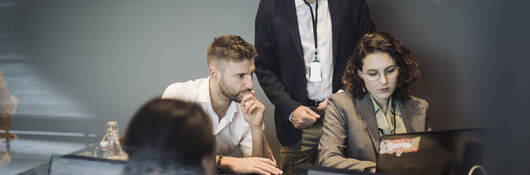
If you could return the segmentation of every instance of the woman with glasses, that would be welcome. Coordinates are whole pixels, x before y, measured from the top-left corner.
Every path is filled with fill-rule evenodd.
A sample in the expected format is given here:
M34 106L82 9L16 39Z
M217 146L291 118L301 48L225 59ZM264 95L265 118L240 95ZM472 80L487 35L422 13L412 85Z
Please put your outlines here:
M375 172L377 152L379 148L380 136L387 135L430 130L427 124L426 111L429 104L424 100L416 97L410 96L411 86L420 76L420 72L417 67L417 63L411 57L408 49L403 46L401 42L386 33L378 32L364 35L347 64L342 80L346 90L333 95L329 100L324 119L323 132L319 145L319 161L321 166L362 171Z

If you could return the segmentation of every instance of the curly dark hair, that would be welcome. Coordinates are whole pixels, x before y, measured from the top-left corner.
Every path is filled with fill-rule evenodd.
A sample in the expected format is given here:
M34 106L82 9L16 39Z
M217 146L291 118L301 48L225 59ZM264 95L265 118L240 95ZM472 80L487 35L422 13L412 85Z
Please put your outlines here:
M413 60L408 49L404 47L402 42L396 39L389 34L384 32L375 32L373 33L369 33L364 35L359 42L353 53L349 58L345 70L345 72L342 77L342 81L347 91L351 93L354 98L363 96L366 92L363 90L364 82L358 74L358 70L362 71L363 64L363 60L368 55L377 52L381 52L389 54L395 61L399 69L399 76L397 86L392 96L396 99L401 100L408 99L412 88L412 84L421 76L417 62Z

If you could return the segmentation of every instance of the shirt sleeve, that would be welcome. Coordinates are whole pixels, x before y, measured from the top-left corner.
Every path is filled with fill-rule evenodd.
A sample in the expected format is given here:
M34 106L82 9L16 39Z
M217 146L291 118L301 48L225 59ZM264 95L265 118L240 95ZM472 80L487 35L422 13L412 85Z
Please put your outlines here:
M195 96L199 95L198 94L197 89L198 88L193 86L192 82L178 82L170 85L165 89L161 97L161 98L166 99L178 99L188 101L196 101Z
M251 157L252 155L252 138L252 134L250 130L247 125L246 133L245 131L243 138L241 139L240 146L242 152L244 157Z

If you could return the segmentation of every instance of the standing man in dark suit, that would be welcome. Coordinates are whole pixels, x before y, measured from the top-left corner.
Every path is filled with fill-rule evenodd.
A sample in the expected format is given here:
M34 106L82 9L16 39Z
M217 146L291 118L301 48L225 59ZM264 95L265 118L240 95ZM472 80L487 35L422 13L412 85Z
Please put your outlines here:
M261 0L255 21L255 44L258 54L255 60L257 77L266 94L275 107L275 121L277 136L282 146L280 154L280 166L285 174L294 174L294 169L297 164L312 164L316 161L317 147L322 130L322 119L327 103L327 98L342 87L341 79L347 59L351 54L360 37L364 34L375 30L366 0Z

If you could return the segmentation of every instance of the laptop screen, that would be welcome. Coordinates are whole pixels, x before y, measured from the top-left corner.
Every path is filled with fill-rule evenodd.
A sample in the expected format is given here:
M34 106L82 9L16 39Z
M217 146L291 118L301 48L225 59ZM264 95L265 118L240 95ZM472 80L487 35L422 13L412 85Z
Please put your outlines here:
M466 174L475 164L480 166L485 143L485 131L482 129L467 129L465 130L458 130L400 134L383 136L381 139L377 163L377 172L386 172L399 175L402 174L431 174L435 175L442 174Z
M72 155L67 155L65 156L53 156L51 160L49 172L50 175L69 175L73 174L80 175L95 175L93 174L102 175L117 175L122 174L122 171L125 166L125 161L94 158L85 157Z
M326 167L311 166L307 165L301 164L296 167L296 175L376 175L372 173L367 173L342 169L338 169ZM377 173L377 175L383 175L385 174Z

